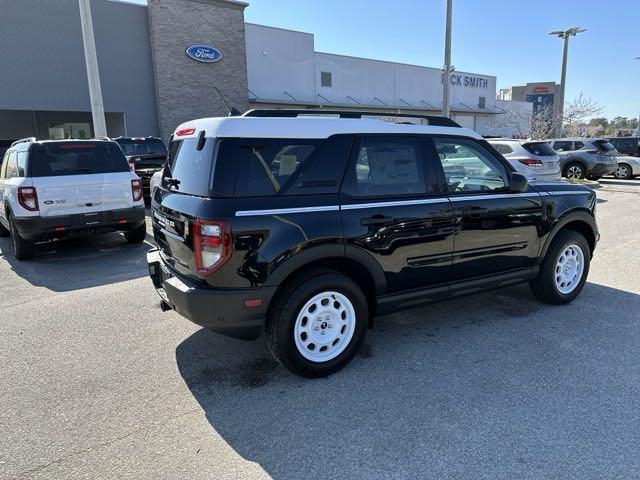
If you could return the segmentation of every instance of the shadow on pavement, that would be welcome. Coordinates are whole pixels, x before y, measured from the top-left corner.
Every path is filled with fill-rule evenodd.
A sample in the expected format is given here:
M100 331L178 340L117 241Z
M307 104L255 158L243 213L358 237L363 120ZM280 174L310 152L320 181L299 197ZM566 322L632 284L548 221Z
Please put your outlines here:
M176 347L177 368L215 431L244 459L257 463L274 478L564 478L611 477L640 467L640 419L637 408L640 391L638 354L640 295L589 283L579 298L570 305L554 307L536 301L525 285L431 305L378 318L358 357L346 369L326 379L306 380L293 376L272 360L262 341L246 342L225 338L202 328Z
M123 234L108 233L94 236L38 245L36 249L36 257L27 261L19 261L14 257L10 238L0 238L0 260L8 262L14 272L35 286L41 286L53 291L62 292L87 288L135 279L148 275L145 253L153 246L153 238L148 235L144 243L133 245L128 244Z

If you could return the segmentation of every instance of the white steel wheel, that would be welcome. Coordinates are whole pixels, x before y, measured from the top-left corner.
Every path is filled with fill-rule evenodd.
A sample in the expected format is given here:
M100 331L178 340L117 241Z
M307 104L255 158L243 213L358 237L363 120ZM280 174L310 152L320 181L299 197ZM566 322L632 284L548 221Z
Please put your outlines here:
M555 268L555 286L560 293L566 295L572 293L580 283L584 272L585 260L584 253L581 247L576 244L571 244L566 246L558 258Z
M300 310L295 321L294 332L295 344L298 351L303 357L312 362L319 363L330 361L342 353L348 346L354 334L356 323L356 315L354 306L346 296L338 292L332 291L326 291L314 295Z

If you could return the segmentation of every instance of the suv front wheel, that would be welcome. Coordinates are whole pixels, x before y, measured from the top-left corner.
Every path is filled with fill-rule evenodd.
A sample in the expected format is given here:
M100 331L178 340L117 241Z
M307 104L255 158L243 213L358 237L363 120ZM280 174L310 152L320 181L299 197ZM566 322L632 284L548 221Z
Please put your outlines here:
M322 377L335 373L351 361L363 342L367 328L369 312L366 298L359 286L351 279L339 273L324 270L311 272L289 285L278 297L268 319L267 330L267 341L272 355L293 373L310 378Z
M529 283L535 296L541 300L551 304L559 305L568 303L577 297L583 288L588 275L590 264L590 247L584 236L576 231L568 230L559 233L551 245L542 263L538 276Z

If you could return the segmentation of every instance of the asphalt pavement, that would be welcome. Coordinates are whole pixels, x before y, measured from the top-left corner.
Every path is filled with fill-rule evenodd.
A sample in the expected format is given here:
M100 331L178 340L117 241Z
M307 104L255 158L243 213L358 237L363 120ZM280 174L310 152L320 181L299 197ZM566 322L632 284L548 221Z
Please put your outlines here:
M147 274L144 254L152 242L132 247L116 234L49 247L28 263L14 261L9 240L0 238L0 478L93 479L317 479L398 478L460 479L628 479L640 476L640 184L606 183L599 191L598 218L602 236L584 292L573 304L557 307L540 304L524 285L409 310L378 318L359 356L345 370L329 378L311 381L295 377L271 360L262 340L251 342L229 339L203 330L172 312L162 313Z

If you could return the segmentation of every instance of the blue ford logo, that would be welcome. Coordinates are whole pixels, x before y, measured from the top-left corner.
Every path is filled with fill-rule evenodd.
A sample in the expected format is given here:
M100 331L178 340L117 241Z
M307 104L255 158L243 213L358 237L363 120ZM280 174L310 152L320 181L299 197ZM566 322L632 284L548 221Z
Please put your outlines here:
M188 56L194 60L205 63L212 63L221 60L223 55L221 51L213 47L205 45L192 45L187 48L185 52L187 56Z

